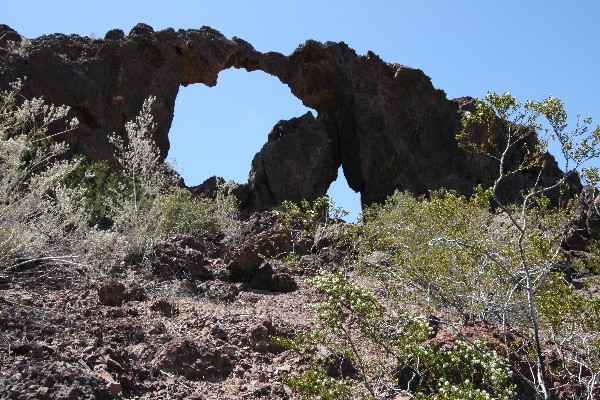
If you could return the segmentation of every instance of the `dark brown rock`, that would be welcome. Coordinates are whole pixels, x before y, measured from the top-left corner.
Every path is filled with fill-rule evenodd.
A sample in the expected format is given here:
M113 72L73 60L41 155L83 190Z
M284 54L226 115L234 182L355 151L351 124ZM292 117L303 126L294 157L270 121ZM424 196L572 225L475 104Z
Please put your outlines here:
M202 184L189 188L193 196L197 198L202 197L213 199L216 199L218 193L228 182L222 177L213 176L204 181ZM251 190L248 184L240 184L232 187L230 194L234 196L241 210L249 208L252 204Z
M147 299L146 290L142 287L138 285L133 285L126 291L125 296L125 300L128 301L144 301Z
M203 295L209 299L220 302L229 302L233 301L237 297L240 292L239 284L234 284L226 282L218 281L208 281L201 285L199 288Z
M103 284L98 290L98 296L101 304L111 306L120 306L129 301L143 301L147 299L146 292L144 288L138 285L133 285L128 289L124 284L114 281Z
M104 305L113 306L121 306L125 302L126 296L126 287L122 283L116 282L109 282L102 285L98 290L98 295L100 303Z
M291 292L296 290L298 286L287 267L286 263L278 260L270 260L264 262L255 273L249 283L252 288L261 290L265 290L275 292Z
M163 279L171 279L175 278L184 279L188 279L192 281L210 279L211 275L209 271L205 266L209 264L204 255L199 249L203 249L200 243L188 235L179 235L156 245L150 259L153 274Z
M594 188L585 188L579 197L573 218L566 224L564 231L563 246L566 250L577 251L587 251L590 240L596 240L600 239L600 192Z
M319 118L315 119L309 111L304 116L286 121L279 121L268 135L268 141L254 158L252 164L249 181L250 190L255 197L255 203L261 208L269 208L288 200L299 202L304 199L313 199L326 194L330 185L337 177L337 171L340 164L337 141L327 130ZM294 177L294 184L290 186L290 177Z
M172 317L178 313L177 307L175 303L170 300L160 299L151 306L151 310L156 312L160 312L163 316L168 317Z
M162 370L184 376L191 380L202 380L212 378L225 377L230 374L233 364L233 360L226 351L207 340L197 342L187 339L179 340L170 343L159 353L155 359L155 364Z
M123 124L138 113L144 100L153 94L157 99L153 107L156 126L153 136L163 157L169 150L168 132L173 118L175 100L180 86L199 83L214 87L219 72L231 67L263 71L279 78L307 106L319 112L316 119L307 116L277 125L265 146L256 157L250 173L250 185L254 192L254 208L266 208L285 199L314 198L321 195L335 176L340 162L350 187L361 194L362 204L381 202L396 189L409 191L417 195L443 187L468 195L477 184L490 185L496 177L496 161L465 152L458 147L454 136L459 131L461 114L473 104L469 99L448 100L444 92L433 87L430 79L420 70L385 62L372 52L360 57L344 43L307 41L288 56L273 52L263 53L257 51L248 43L238 38L228 39L214 29L204 27L197 30L166 30L155 32L149 25L137 24L126 37L118 31L110 31L102 41L73 35L52 34L31 40L28 46L17 49L9 44L20 40L20 36L7 26L0 26L0 89L21 76L29 77L23 92L24 97L43 96L52 103L69 105L81 123L78 132L61 135L75 150L93 159L113 159L113 150L106 137L113 132L124 134ZM515 175L506 185L507 199L517 198L519 191L535 182L536 172L529 170ZM553 182L562 174L552 157L547 154L543 182ZM574 176L572 183L574 193L582 188ZM517 162L522 155L517 150L513 157Z
M277 231L266 231L253 236L236 249L230 257L226 268L231 272L231 280L238 282L248 282L255 275L265 258L274 258L282 254L287 254L292 248L291 241L287 234Z

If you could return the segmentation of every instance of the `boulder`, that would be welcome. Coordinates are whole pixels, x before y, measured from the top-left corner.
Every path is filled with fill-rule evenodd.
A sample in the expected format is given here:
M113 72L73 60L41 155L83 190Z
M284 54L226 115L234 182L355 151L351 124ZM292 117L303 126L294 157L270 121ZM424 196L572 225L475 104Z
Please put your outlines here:
M285 254L292 250L292 246L291 239L285 234L279 231L275 230L273 231L266 231L253 236L241 245L231 254L226 268L231 272L230 279L236 282L248 282L252 279L259 269L265 258L274 258L281 254Z
M286 262L275 260L264 261L249 282L250 287L261 290L265 290L275 292L291 292L296 290L298 286L287 267Z
M212 277L206 266L210 263L204 256L203 252L198 249L203 249L200 242L195 240L191 235L178 235L158 244L154 248L150 260L153 274L163 279L188 279L192 281L201 280L206 280Z
M293 201L298 203L304 199L313 200L318 197L326 195L329 185L336 179L340 162L337 152L338 146L336 138L329 133L320 119L308 112L304 116L286 121L279 121L268 135L268 141L255 156L252 162L249 180L250 191L254 195L257 208L267 209L280 204L285 200ZM290 176L294 180L294 184L290 186Z
M164 349L156 356L154 361L156 366L162 370L178 375L182 375L191 380L205 380L226 377L231 373L234 361L227 350L206 339L201 339L197 341L189 339L177 339L164 346Z

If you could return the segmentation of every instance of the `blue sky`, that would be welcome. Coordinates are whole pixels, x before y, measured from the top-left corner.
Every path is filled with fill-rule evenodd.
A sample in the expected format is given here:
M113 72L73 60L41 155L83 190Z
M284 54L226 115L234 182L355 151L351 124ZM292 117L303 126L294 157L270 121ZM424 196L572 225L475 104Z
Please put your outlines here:
M295 1L121 1L31 1L3 3L0 22L10 26L28 38L56 32L102 37L109 29L120 28L127 32L138 22L148 23L157 30L169 27L188 29L209 25L228 37L239 36L261 51L277 51L287 55L307 39L343 41L362 55L371 50L385 60L422 69L432 80L434 86L444 90L450 98L468 95L481 98L487 91L510 92L520 99L541 99L551 94L563 100L570 115L592 116L596 124L600 121L600 0L495 1L467 0L371 1ZM252 157L260 149L273 125L279 120L302 115L308 110L275 78L264 73L227 70L220 73L218 85L212 89L199 84L181 90L177 100L174 123L170 134L172 145L170 156L177 160L178 167L189 185L197 184L214 174L241 182L246 182ZM353 219L359 211L359 197L348 189L342 177L329 191L337 203L350 210Z

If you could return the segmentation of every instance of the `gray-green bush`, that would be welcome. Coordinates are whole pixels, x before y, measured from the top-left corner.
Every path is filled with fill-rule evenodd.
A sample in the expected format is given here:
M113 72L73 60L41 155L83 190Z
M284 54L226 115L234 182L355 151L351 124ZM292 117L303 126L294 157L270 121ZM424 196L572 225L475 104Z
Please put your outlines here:
M83 215L77 201L80 195L79 190L65 187L60 181L76 167L78 162L59 158L67 151L66 145L57 141L53 141L51 137L76 128L77 119L66 120L69 108L63 106L59 107L46 103L40 98L19 101L19 95L23 82L19 80L13 84L11 90L0 92L0 167L3 171L0 175L0 264L6 267L35 258L52 258L68 256L74 242L80 239L83 233L80 228ZM51 129L59 133L50 134Z
M154 97L145 101L139 115L125 125L126 137L110 136L121 169L112 172L106 163L90 162L81 158L67 158L67 144L60 141L60 134L76 128L78 121L66 119L70 108L48 105L41 99L22 99L18 98L23 82L18 80L9 91L0 92L0 167L4 170L0 177L0 265L7 267L33 259L48 258L106 267L123 258L143 262L155 243L171 234L184 232L204 236L212 236L233 242L239 238L241 231L235 199L230 193L231 185L221 188L216 199L193 199L188 191L177 186L177 176L170 165L162 160L151 136L154 125L151 111Z

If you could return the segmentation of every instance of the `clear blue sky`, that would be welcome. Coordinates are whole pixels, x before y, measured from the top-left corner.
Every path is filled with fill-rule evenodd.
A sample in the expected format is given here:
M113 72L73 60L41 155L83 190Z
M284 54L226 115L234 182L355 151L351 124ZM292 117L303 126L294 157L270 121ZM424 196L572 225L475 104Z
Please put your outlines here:
M228 37L239 36L261 51L277 51L287 55L307 39L345 41L361 55L371 50L387 61L422 69L432 80L434 86L444 90L450 98L468 95L481 98L488 91L511 92L520 99L541 99L552 94L562 99L571 115L593 116L595 123L600 123L600 0L561 1L557 0L535 1L428 0L402 1L329 1L325 0L221 1L32 1L4 3L1 8L0 20L28 38L56 32L102 37L111 28L122 28L126 33L138 22L148 23L157 30L167 28L197 28L208 24ZM177 100L175 119L170 135L172 144L170 156L178 160L178 168L191 186L210 176L217 175L240 182L246 181L252 158L266 140L267 134L278 120L301 115L308 110L277 79L260 72L229 70L221 73L217 87L210 88L197 84L181 90ZM356 215L359 211L358 196L348 190L342 176L329 192L336 201Z

